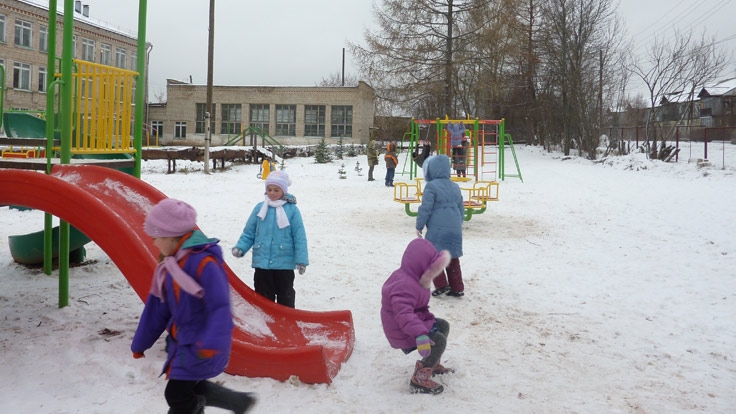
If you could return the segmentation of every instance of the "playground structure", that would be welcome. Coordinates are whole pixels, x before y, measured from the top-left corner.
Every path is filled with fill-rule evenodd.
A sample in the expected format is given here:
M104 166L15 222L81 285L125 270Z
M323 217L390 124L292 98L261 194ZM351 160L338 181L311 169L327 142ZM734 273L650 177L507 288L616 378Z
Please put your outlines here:
M453 119L438 119L432 120L420 120L412 119L410 130L404 135L402 144L408 140L408 152L405 156L402 174L408 173L411 180L417 176L417 165L411 161L410 154L417 150L421 141L428 141L434 143L433 147L437 154L446 154L452 159L452 149L446 127L450 123L461 123L466 125L466 138L468 143L466 156L467 174L476 180L485 181L493 181L497 179L504 181L508 177L518 178L523 182L511 135L505 132L505 120ZM516 169L516 174L507 174L505 155L506 147L511 151ZM430 139L431 125L435 130L435 136ZM424 129L424 135L422 138L422 129Z
M167 196L140 179L144 99L143 79L145 59L146 0L139 0L138 55L138 73L72 59L74 0L64 0L63 48L58 72L54 53L49 53L49 81L45 113L33 121L35 126L44 125L41 136L28 137L27 124L13 122L25 117L15 117L9 112L0 115L6 131L15 131L0 140L0 145L25 145L43 147L45 159L15 158L0 159L0 205L15 205L44 211L43 252L44 273L52 274L53 237L58 234L59 307L69 306L69 266L71 225L99 246L116 265L142 300L147 299L151 276L158 262L159 251L143 229L143 218L149 209ZM226 373L254 377L269 377L283 381L295 376L305 383L330 383L342 364L352 354L355 338L351 312L347 311L313 312L288 308L269 301L254 292L225 264L233 300L234 329L231 356ZM49 27L56 27L57 0L49 0ZM56 50L56 30L50 30L48 40L49 50ZM109 167L132 166L130 175ZM60 218L58 233L51 228L53 216ZM75 157L125 157L121 159L80 159ZM2 94L0 90L0 111L2 107Z
M404 204L406 214L414 218L418 214L411 209L412 204L421 204L423 178L417 176L419 165L412 159L412 155L420 150L421 142L430 142L437 154L445 154L455 163L464 164L466 171L463 176L451 177L452 180L460 183L464 196L465 215L464 220L468 221L475 215L484 213L489 202L498 201L500 184L497 179L504 180L508 177L516 177L523 181L518 161L510 134L505 133L505 120L492 120L466 119L466 120L437 119L433 120L418 120L412 119L410 131L405 134L402 144L408 142L408 151L405 151L402 174L407 174L414 183L394 182L394 201ZM464 154L453 153L446 127L450 123L461 123L466 125L465 139L469 145L464 146ZM507 174L505 166L505 154L507 146L511 152L516 170L516 174ZM430 132L432 125L436 134L430 139ZM459 156L465 157L461 160L453 159Z

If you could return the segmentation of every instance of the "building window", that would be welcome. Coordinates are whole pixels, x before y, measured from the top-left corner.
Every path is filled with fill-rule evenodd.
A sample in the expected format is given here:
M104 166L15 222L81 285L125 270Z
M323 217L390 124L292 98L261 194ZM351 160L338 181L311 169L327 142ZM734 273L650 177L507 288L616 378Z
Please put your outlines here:
M111 45L102 43L101 46L101 53L100 64L106 65L109 66L111 62Z
M131 70L133 71L137 71L137 55L133 54L131 57Z
M151 123L152 137L157 138L157 139L162 137L163 131L163 121L151 121Z
M335 138L340 137L352 137L352 130L353 106L332 106L331 119L331 136Z
M5 15L0 15L0 43L6 43L6 19Z
M48 50L48 30L47 26L40 26L39 31L39 50L42 52L47 52Z
M125 69L126 67L126 58L127 54L125 49L116 48L116 57L115 66L119 68Z
M270 108L269 104L250 104L250 125L253 127L259 128L268 134L269 129L270 113Z
M196 110L195 133L200 134L205 134L205 121L206 103L196 103ZM215 131L215 114L216 104L212 103L210 114L210 131L213 132Z
M305 130L304 135L310 137L325 137L325 119L326 107L323 105L305 105Z
M239 134L242 120L242 108L240 104L221 104L221 110L222 114L221 119L221 134Z
M13 88L20 90L30 91L31 65L16 62L14 63L13 82Z
M73 58L76 58L77 56L77 37L78 36L74 35L72 37L72 52Z
M186 122L181 121L177 121L175 124L175 131L174 138L177 139L182 139L186 138Z
M276 136L296 136L296 105L276 105Z
M31 48L32 42L32 26L31 22L20 20L16 20L15 25L15 45L20 47Z
M42 93L45 93L47 89L47 72L45 67L39 67L38 72L38 91Z
M95 62L95 41L93 40L83 38L82 45L82 60L91 62Z

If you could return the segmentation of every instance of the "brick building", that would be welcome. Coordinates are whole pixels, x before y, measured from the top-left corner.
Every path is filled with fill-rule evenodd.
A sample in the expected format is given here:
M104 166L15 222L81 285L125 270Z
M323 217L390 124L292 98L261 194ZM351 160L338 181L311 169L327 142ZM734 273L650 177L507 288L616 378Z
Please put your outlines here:
M213 103L211 123L212 145L221 145L233 138L253 124L284 145L304 145L317 144L324 136L330 144L336 142L342 137L344 143L367 143L369 139L369 130L374 120L374 107L376 95L374 89L363 81L354 87L278 87L256 86L213 86ZM197 85L171 80L167 80L167 102L163 104L150 104L148 110L148 122L160 137L159 145L204 145L205 131L206 85Z
M48 48L49 22L48 0L1 0L0 5L0 64L5 70L5 108L16 110L44 110L46 105L46 89L48 81ZM76 0L74 16L74 58L136 71L137 59L137 40L135 36L90 17L90 7ZM56 32L56 56L61 56L62 48L63 14L58 12Z

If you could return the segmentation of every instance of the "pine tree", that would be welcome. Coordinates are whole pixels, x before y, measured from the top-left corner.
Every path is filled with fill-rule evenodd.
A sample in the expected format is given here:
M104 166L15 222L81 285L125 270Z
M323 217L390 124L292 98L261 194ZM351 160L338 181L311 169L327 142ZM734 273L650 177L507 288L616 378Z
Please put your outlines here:
M315 161L318 163L328 163L332 161L332 158L324 137L323 137L318 145L315 150Z
M341 135L338 139L338 141L337 145L334 150L334 151L336 158L341 160L343 159L343 155L345 152L345 148L343 144L343 138Z

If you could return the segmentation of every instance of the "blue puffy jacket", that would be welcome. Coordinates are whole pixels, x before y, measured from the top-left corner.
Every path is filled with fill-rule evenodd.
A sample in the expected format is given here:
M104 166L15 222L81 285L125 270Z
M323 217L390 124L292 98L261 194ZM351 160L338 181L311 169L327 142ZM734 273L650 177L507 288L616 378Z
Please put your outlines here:
M287 202L283 207L289 221L289 226L282 229L277 226L275 208L269 206L265 219L261 220L257 215L261 208L263 201L255 206L248 219L241 235L235 246L245 252L252 248L252 268L286 270L295 269L297 264L309 265L307 241L305 229L300 212L295 203ZM287 198L294 199L289 194Z
M234 325L231 311L230 290L227 276L222 265L223 261L222 252L217 239L209 239L196 229L182 244L181 249L191 248L191 252L179 261L179 265L188 274L194 277L204 290L204 297L200 299L187 293L176 285L171 276L167 273L163 290L165 301L149 294L131 345L131 350L135 353L142 353L152 347L165 329L168 333L166 349L167 357L163 370L168 378L180 380L201 380L215 377L224 371L230 356L233 329Z
M426 225L427 229L425 237L439 250L448 250L453 258L458 258L463 255L462 246L462 227L464 214L463 197L459 186L454 182L450 180L451 170L449 157L445 155L436 155L428 158L424 161L423 168L425 184L423 191L421 204L418 210L416 221L416 229L422 231Z

